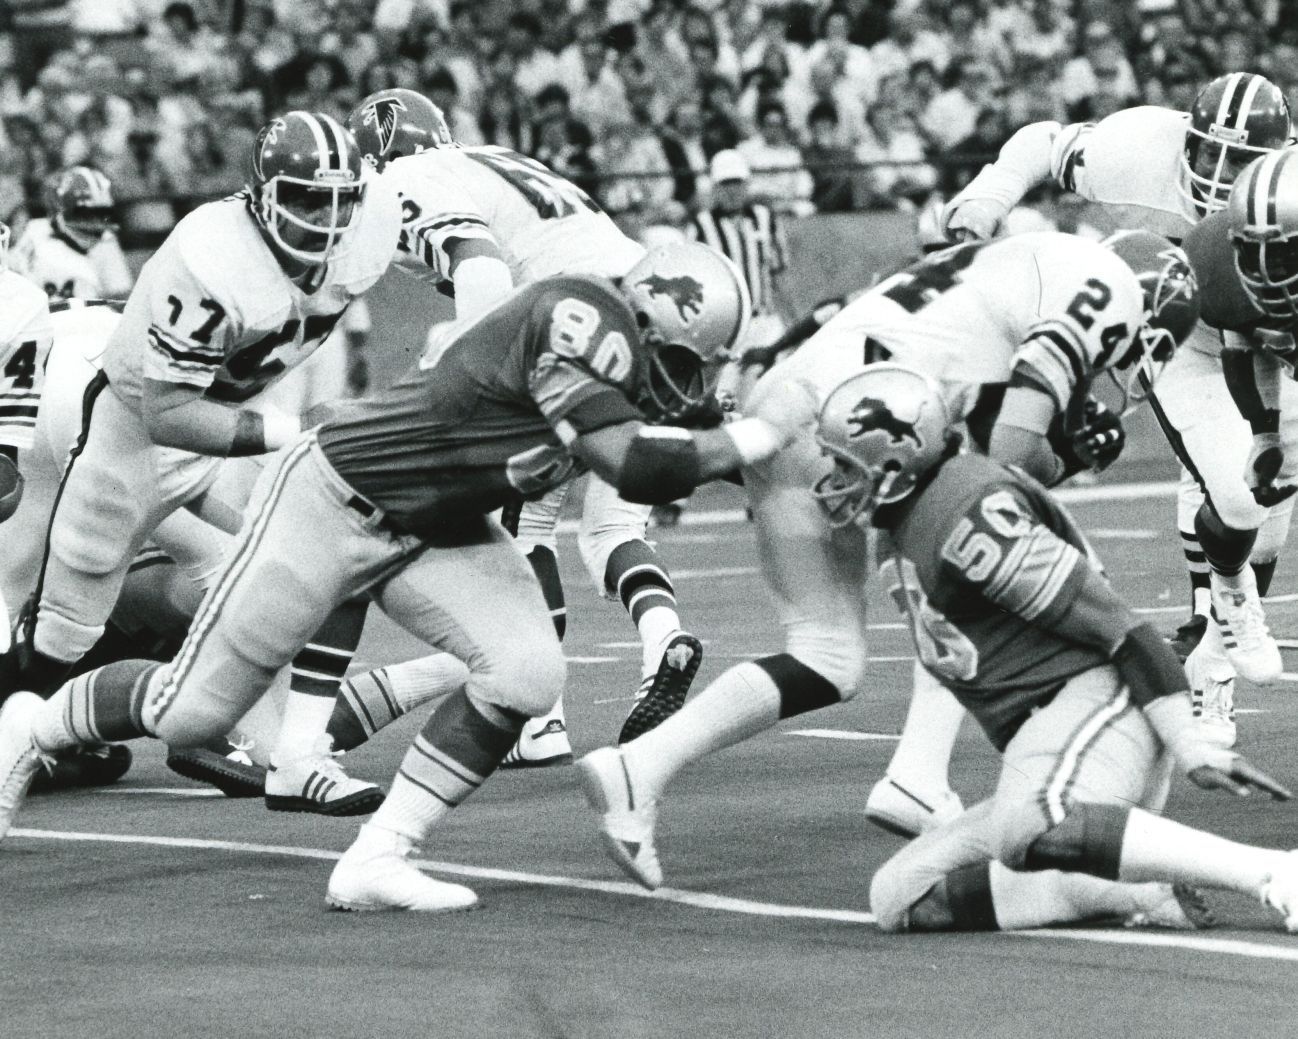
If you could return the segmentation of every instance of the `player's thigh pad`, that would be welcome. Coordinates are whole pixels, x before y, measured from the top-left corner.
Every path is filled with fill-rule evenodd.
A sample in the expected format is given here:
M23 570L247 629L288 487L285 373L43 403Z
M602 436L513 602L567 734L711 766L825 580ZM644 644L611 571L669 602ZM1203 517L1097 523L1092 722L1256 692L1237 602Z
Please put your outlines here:
M777 613L786 635L786 651L831 682L846 700L859 691L867 651L865 596L867 535L857 527L833 530L811 490L825 468L825 462L808 434L763 466L745 470L745 481L754 515L762 572L775 597Z
M914 839L881 866L872 879L870 887L870 906L880 929L886 932L905 931L910 910L951 872L993 858L991 801L983 801L969 808L955 819Z
M600 594L609 597L616 597L606 588L605 579L609 557L616 548L630 541L644 540L653 506L630 503L621 499L615 489L592 473L588 478L578 534L579 551L590 576Z
M397 623L427 643L462 660L471 671L466 690L469 696L494 706L532 716L544 715L562 694L566 672L564 657L539 586L528 562L504 529L490 520L483 542L450 548L427 547L380 585L374 596L379 605Z
M570 480L544 493L540 498L523 502L520 507L515 539L519 549L525 555L535 547L545 547L557 555L556 530L562 506L571 485Z
M1158 741L1142 712L1132 704L1113 667L1097 667L1069 680L1050 704L1029 717L1004 751L1000 779L992 801L992 854L1011 869L1022 869L1030 846L1042 834L1061 823L1075 803L1089 803L1150 806L1165 788L1166 761Z
M1252 444L1252 435L1248 424L1239 413L1227 387L1219 358L1189 347L1179 349L1157 382L1155 390L1159 404L1182 442L1179 447L1200 479L1217 513L1226 525L1239 530L1256 530L1265 518L1266 510L1254 501L1245 480L1245 469Z

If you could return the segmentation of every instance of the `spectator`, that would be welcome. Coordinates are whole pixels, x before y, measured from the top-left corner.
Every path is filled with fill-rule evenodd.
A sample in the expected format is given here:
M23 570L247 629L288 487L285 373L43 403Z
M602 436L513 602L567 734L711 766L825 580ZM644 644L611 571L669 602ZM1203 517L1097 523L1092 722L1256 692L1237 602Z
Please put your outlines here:
M1061 10L1057 0L1032 0L1028 15L1012 23L1007 34L1009 48L1015 61L1032 58L1048 62L1067 59L1072 50L1073 23Z
M1118 39L1106 23L1097 21L1088 24L1083 33L1082 53L1065 66L1061 80L1061 93L1071 118L1079 120L1099 117L1096 94L1108 99L1119 99L1119 106L1139 96L1134 74Z
M36 121L25 110L12 110L4 113L2 120L7 146L5 153L4 171L17 179L27 204L31 206L39 203L43 183L57 167L57 163L52 159L38 130Z
M965 138L957 142L946 152L944 159L942 193L949 198L963 188L986 163L994 161L1001 147L1012 132L1001 111L992 107L985 107L978 111L972 132Z
M152 35L146 44L153 66L166 81L174 82L195 81L215 62L223 60L225 49L225 41L200 24L191 4L184 2L171 2L164 9L161 21L154 25Z
M948 60L983 60L993 64L1003 75L1013 67L1012 57L1004 38L994 31L987 22L979 17L975 4L967 0L957 0L945 9L945 37L948 49Z
M865 101L859 89L846 77L842 58L831 54L811 67L806 83L789 83L784 92L784 98L792 123L810 130L810 113L815 107L826 104L831 105L836 117L835 135L847 146L860 139L864 131Z
M870 53L876 78L898 71L905 71L918 61L928 61L940 75L945 71L948 63L948 49L943 39L927 27L927 19L917 8L899 6L893 10L889 20L890 34L871 48Z
M356 99L355 94L350 88L350 82L346 67L338 57L325 54L316 54L308 57L301 69L300 84L290 91L287 98L287 107L326 113L344 123Z
M443 66L432 71L423 84L428 97L442 111L454 140L462 145L475 146L486 142L475 113L460 103L458 83L451 71Z
M867 111L866 132L854 152L857 162L871 164L857 179L857 203L864 208L895 208L901 200L913 200L927 194L936 182L936 172L927 164L923 137L913 117L903 110L891 104L877 103Z
M509 148L526 154L530 153L533 143L530 125L516 101L517 95L515 87L508 80L497 79L488 83L479 122L485 143Z
M805 69L805 57L802 48L790 43L787 37L788 24L785 7L770 5L763 7L757 36L744 50L740 58L741 75L766 65L768 51L778 51L783 65L796 75L800 75Z
M811 108L808 118L809 143L803 150L803 160L814 180L811 201L819 212L839 212L852 209L854 200L852 166L855 157L852 148L848 147L840 129L838 113L832 101L820 101Z
M509 17L503 48L513 66L512 79L514 87L527 97L532 97L545 86L562 80L562 71L557 56L538 45L543 29L536 16L524 11L517 11Z
M892 4L890 0L838 0L838 4L848 13L851 24L849 38L851 42L862 47L871 48L885 38L888 33L888 19Z
M735 50L723 36L719 34L711 17L700 8L686 6L682 12L678 32L689 54L693 55L697 47L705 47L710 55L716 73L737 81L741 73L740 60Z
M347 83L358 83L365 70L375 62L379 55L378 45L373 34L365 30L363 15L354 0L347 0L335 7L331 28L320 38L318 48L320 54L337 58L345 68Z
M578 45L578 68L567 72L565 81L571 94L573 115L587 125L594 136L599 137L607 125L627 122L631 117L623 82L612 67L609 50L600 34L587 34L582 37Z
M284 26L277 24L272 8L258 5L248 7L245 13L242 29L233 41L232 55L238 67L241 81L255 86L265 97L270 96L280 71L292 61L296 53L296 44Z
M920 127L936 148L944 150L973 135L980 113L997 107L999 80L996 71L991 65L979 62L954 62L947 75L948 87L925 108L920 120Z
M687 97L678 104L669 117L666 132L659 136L673 173L673 200L683 204L692 204L696 198L700 179L706 181L709 158L704 142L704 120L702 111L697 100Z
M1067 122L1068 116L1058 82L1059 63L1026 58L1021 61L1011 88L1005 96L1005 106L1008 122L1015 127L1045 120Z
M187 129L184 142L183 165L179 171L178 182L184 185L184 193L197 201L204 201L233 193L242 187L246 177L246 156L251 152L252 142L237 133L231 133L214 118L192 123Z
M146 242L154 243L174 225L175 215L170 199L182 194L178 180L158 157L158 132L147 126L140 126L130 132L125 153L114 161L103 163L93 153L89 158L109 176L122 216L122 243L128 247Z
M644 204L658 208L672 200L675 188L670 161L655 117L656 97L652 84L644 82L627 92L632 122L609 128L601 172L619 174L647 174L639 184L627 178L610 187L610 209L625 208L636 191L642 195Z
M870 96L874 94L877 69L870 51L860 45L850 42L849 36L851 25L849 13L841 7L831 6L824 12L819 21L817 42L809 49L806 60L807 66L812 67L824 61L829 61L849 83L851 88L860 94Z
M790 132L785 108L779 102L767 101L758 107L758 133L740 142L735 151L742 157L753 172L749 188L752 193L777 208L787 208L800 214L807 212L812 208L809 202L813 187L812 176L803 168L801 154Z
M534 157L562 176L590 192L597 187L597 178L591 151L592 138L589 131L584 125L565 114L556 113L542 117L535 128L536 145Z

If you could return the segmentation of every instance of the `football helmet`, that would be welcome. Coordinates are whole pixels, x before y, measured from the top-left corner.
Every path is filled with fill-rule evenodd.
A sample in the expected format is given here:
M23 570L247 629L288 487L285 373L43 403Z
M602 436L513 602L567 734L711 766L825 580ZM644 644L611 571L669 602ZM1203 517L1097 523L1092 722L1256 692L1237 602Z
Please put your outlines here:
M282 253L312 267L325 263L336 245L357 221L364 193L363 164L355 139L338 121L326 114L295 110L273 119L260 130L255 141L249 190L252 212L265 233Z
M1112 360L1113 366L1128 372L1126 383L1114 378L1124 395L1123 410L1143 399L1179 345L1188 337L1198 321L1200 310L1200 296L1197 278L1185 252L1162 236L1144 230L1121 230L1111 235L1102 242L1123 260L1135 275L1142 291L1144 303L1143 320L1127 349Z
M56 232L73 243L75 247L84 253L97 244L114 225L113 216L114 202L109 179L99 171L88 167L76 166L53 174L47 181L45 187L45 204L51 223Z
M1181 192L1200 216L1226 208L1232 183L1245 166L1263 153L1282 147L1290 140L1290 110L1283 91L1260 74L1235 72L1217 77L1200 90L1192 107L1183 150Z
M949 409L936 382L924 374L895 363L875 363L842 382L829 393L819 414L815 438L821 449L834 463L833 471L817 482L812 492L828 514L830 525L837 528L868 523L877 506L900 501L913 491L918 481L947 455L959 438L951 428Z
M745 330L753 307L741 272L727 257L701 243L681 242L656 247L645 254L621 280L621 289L631 305L647 348L647 380L641 405L648 418L673 425L688 421L706 411L722 363L729 359Z
M1238 178L1230 196L1228 211L1229 228L1236 268L1245 290L1256 306L1269 317L1291 320L1298 316L1298 147L1290 147L1255 160Z
M427 98L411 89L394 88L379 91L368 96L349 114L347 124L357 141L365 160L381 171L388 161L427 150L454 146L448 125L441 110Z

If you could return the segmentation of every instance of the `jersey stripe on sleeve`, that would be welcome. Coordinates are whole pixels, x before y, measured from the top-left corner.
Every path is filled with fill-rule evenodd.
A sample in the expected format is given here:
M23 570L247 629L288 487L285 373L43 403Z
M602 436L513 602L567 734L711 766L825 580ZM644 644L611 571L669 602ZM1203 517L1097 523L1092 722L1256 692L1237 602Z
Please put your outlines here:
M1039 526L1020 538L1012 551L1006 555L984 588L984 595L991 601L1028 621L1034 621L1055 604L1069 577L1079 565L1085 567L1085 562L1080 553L1045 527Z
M1084 383L1087 370L1084 347L1076 332L1066 323L1056 320L1049 320L1034 326L1014 358L1013 367L1026 366L1050 392L1061 409L1066 407L1075 388Z

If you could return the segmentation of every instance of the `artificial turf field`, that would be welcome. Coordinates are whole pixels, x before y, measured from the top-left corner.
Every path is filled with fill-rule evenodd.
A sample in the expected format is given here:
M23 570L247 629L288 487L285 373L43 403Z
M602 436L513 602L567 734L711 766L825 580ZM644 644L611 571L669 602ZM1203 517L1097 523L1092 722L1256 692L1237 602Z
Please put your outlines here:
M268 813L255 801L226 801L168 772L157 747L137 744L134 769L112 789L32 798L0 852L0 1037L483 1037L953 1037L1298 1036L1298 946L1267 912L1235 895L1212 899L1223 926L1195 934L1087 928L1032 935L882 936L870 923L867 893L872 871L901 844L863 820L863 800L888 759L905 710L913 648L890 604L875 607L870 690L848 704L802 718L694 766L671 787L660 811L659 842L668 886L650 897L604 859L572 768L496 774L424 847L429 871L476 887L482 908L450 916L331 913L322 898L331 862L351 840L357 821ZM683 526L653 534L673 570L685 620L707 643L696 691L732 662L780 647L737 498L715 490L703 494ZM1072 505L1126 599L1168 630L1181 618L1186 593L1167 485L1128 485ZM615 737L638 677L639 646L622 609L595 599L569 531L560 538L569 602L569 728L578 754ZM1283 781L1298 788L1298 675L1268 690L1239 690L1240 748ZM1298 807L1204 793L1178 781L1169 814L1233 838L1280 847L1298 846ZM981 734L967 722L953 764L953 783L968 803L989 792L998 762ZM404 720L346 759L354 773L386 783L423 716ZM1268 612L1277 635L1298 635L1298 567L1283 558ZM415 656L420 646L380 618L366 634L362 662Z

